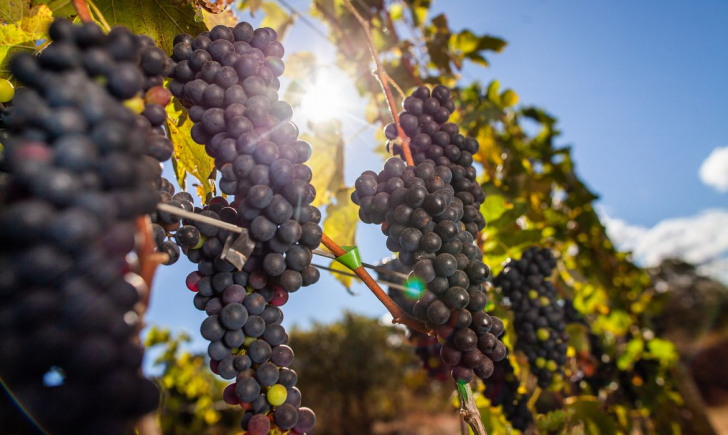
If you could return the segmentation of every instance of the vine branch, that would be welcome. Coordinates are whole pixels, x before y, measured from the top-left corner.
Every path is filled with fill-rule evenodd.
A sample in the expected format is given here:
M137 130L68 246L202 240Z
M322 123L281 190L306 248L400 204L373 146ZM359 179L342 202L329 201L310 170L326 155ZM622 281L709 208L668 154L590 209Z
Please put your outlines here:
M410 57L411 53L407 50L403 55L403 63L414 81L420 86L424 86L425 84L421 77L415 73ZM399 44L400 39L394 23L392 19L391 15L387 9L385 8L383 12L386 18L392 36Z
M372 57L376 65L376 69L373 72L377 78L384 93L400 140L406 161L409 166L414 166L410 145L410 140L401 127L398 113L394 97L392 93L390 85L394 83L389 76L381 62L379 54L375 46L370 27L369 22L362 17L349 0L344 0L344 4L355 17L362 28Z
M484 426L469 383L460 382L456 382L460 407L460 414L463 419L470 427L475 435L487 435L487 432Z
M151 295L152 283L157 267L163 262L167 260L167 254L156 253L150 216L140 216L136 220L137 247L135 251L138 259L139 267L139 274L145 283L147 288L142 302L142 306L138 313L139 319L139 327L136 338L141 342L139 334L144 326L144 317L148 309ZM156 416L153 412L140 418L136 424L136 428L139 435L161 435L161 430L158 425Z
M384 305L393 317L393 323L403 324L421 333L428 334L432 332L423 323L404 312L383 290L375 280L371 277L362 265L353 270L353 271ZM347 253L337 243L332 240L325 234L322 235L322 242L337 258Z
M88 5L85 0L72 0L73 5L78 14L81 21L85 23L94 22Z

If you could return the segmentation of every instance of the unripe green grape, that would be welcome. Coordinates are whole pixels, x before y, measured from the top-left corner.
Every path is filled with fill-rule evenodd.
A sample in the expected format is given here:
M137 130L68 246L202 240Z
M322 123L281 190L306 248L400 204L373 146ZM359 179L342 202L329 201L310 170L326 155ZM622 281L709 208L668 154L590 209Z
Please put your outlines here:
M12 100L15 92L13 84L9 81L5 79L0 79L0 103L4 103L8 102Z
M540 341L545 341L549 339L550 334L549 330L544 328L541 328L537 330L537 336Z
M273 406L279 406L283 404L287 398L287 391L284 386L279 384L275 384L269 388L266 394L267 399L269 403Z

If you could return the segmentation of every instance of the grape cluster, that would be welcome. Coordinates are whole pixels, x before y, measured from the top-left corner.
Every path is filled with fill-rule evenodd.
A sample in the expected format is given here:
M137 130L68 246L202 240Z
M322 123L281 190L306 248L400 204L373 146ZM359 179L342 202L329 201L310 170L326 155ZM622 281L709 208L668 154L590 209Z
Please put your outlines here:
M514 371L513 366L508 362L496 365L493 375L485 381L485 390L484 394L491 402L492 407L501 406L504 414L513 427L523 432L534 422L533 415L528 407L529 396L519 392L520 382Z
M281 324L283 316L280 307L288 301L289 294L318 281L320 272L311 264L312 252L321 243L320 211L311 205L316 193L311 183L312 173L305 163L311 156L311 145L298 139L298 128L291 120L293 112L289 104L278 100L279 76L284 72L283 49L274 30L267 28L255 29L243 21L232 28L220 25L193 38L185 34L176 36L172 59L176 61L169 90L185 105L194 124L191 132L193 140L206 148L221 176L219 187L224 194L235 195L231 203L220 197L213 198L205 208L193 210L202 215L234 224L245 229L255 247L240 271L221 257L222 250L231 233L203 223L184 221L174 236L190 260L198 264L198 271L188 275L187 286L195 292L194 304L210 316L201 325L202 336L211 341L208 349L213 370L226 379L237 380L226 388L224 398L228 403L241 405L246 411L240 426L251 435L267 434L276 428L298 434L313 429L315 416L310 409L301 407L301 394L295 386L297 377L288 367L293 359L293 351L287 346L288 336Z
M18 89L7 117L8 136L3 140L6 176L0 206L0 315L0 375L30 413L51 433L98 434L127 434L134 419L155 409L160 396L156 385L139 374L143 352L138 340L139 320L136 309L147 290L142 278L134 273L126 255L135 247L135 218L152 212L160 198L153 185L159 164L146 154L149 149L148 137L137 126L137 116L121 103L142 92L142 78L127 42L136 40L128 30L117 26L106 36L96 24L77 25L58 19L48 30L52 41L38 57L20 53L9 63L12 74L25 88Z
M519 261L509 260L504 269L494 280L494 285L502 288L504 296L508 297L512 305L514 316L514 326L518 337L516 347L524 352L529 361L532 371L536 376L540 387L545 388L550 385L555 376L562 376L566 357L568 337L565 330L566 326L563 309L559 304L555 288L551 282L547 280L556 265L556 260L550 250L532 247L526 250Z
M485 221L480 211L480 206L485 198L484 192L476 180L476 171L473 165L473 155L477 153L479 145L476 139L459 134L459 126L447 120L455 109L450 90L442 85L436 85L430 93L429 88L422 86L415 89L412 94L404 99L403 104L404 111L399 114L401 128L410 139L410 145L413 155L413 160L416 165L428 161L436 165L449 168L452 174L451 184L457 197L462 201L463 213L461 220L474 238L485 225ZM385 127L385 136L392 141L397 138L397 130L394 124L390 124ZM395 144L393 153L402 155L402 149Z
M356 181L352 201L360 206L359 215L364 223L382 224L382 231L387 237L387 248L396 253L403 265L412 267L409 281L405 285L418 289L418 299L412 309L414 316L430 326L444 343L441 352L441 360L450 367L453 379L470 382L475 374L486 379L493 370L493 362L505 358L506 348L497 338L503 331L502 321L483 312L488 300L482 286L489 274L489 269L482 261L482 252L473 242L473 235L465 229L462 219L464 211L463 201L455 194L452 185L452 172L447 166L437 166L427 161L410 168L398 156L386 160L383 170L379 174L366 170Z

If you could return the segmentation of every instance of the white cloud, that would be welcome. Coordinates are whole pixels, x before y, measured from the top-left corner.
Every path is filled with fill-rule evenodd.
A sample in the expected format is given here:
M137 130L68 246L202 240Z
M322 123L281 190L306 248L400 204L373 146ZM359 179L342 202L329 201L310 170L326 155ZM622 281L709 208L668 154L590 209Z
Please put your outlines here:
M699 170L699 175L702 182L707 185L721 192L728 192L728 146L715 148L702 164Z
M693 216L666 219L651 227L631 225L623 220L609 217L605 213L601 213L602 220L612 241L620 250L632 252L636 261L643 266L655 266L662 260L668 258L680 258L686 261L700 266L711 275L717 277L725 277L726 257L728 253L728 209L710 209Z

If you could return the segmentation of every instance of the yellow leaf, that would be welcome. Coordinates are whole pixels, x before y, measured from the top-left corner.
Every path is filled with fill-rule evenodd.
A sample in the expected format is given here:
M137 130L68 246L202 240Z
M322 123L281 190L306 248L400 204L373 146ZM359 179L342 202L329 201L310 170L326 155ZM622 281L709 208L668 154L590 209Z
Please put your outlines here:
M186 110L175 100L167 108L168 117L166 126L169 133L169 137L174 146L173 164L178 181L181 187L185 188L185 174L189 173L199 181L198 194L204 201L208 195L214 194L214 182L208 178L214 167L214 161L205 151L204 146L196 143L190 138L190 133L193 123L186 114Z
M323 229L325 234L340 246L356 246L356 230L358 222L358 207L350 201L350 196L354 189L352 188L343 188L336 191L336 204L329 205L326 210L326 218L323 224ZM333 276L348 288L351 287L352 277L334 273ZM330 267L338 270L349 271L346 267L334 261Z
M230 27L234 27L238 23L238 19L232 9L228 9L220 13L215 14L203 10L203 14L204 22L208 29L212 29L214 27L218 25L222 25Z
M286 68L283 75L293 80L307 80L312 76L316 63L316 56L312 52L306 51L293 53L287 56L286 61Z
M358 207L352 202L350 198L353 188L344 188L337 191L336 196L336 204L329 205L326 210L326 218L323 225L323 229L327 236L341 246L356 246L356 228L358 221Z
M390 6L389 11L390 16L393 21L396 21L402 18L403 14L403 7L400 3L395 3Z
M262 4L262 0L242 0L239 6L239 10L249 9L251 16L254 16L258 9L260 9Z
M265 2L261 5L261 9L266 13L261 23L261 27L269 27L275 30L278 35L278 41L282 41L284 39L287 32L293 24L296 15L290 15L282 8L275 3L271 2Z
M501 96L501 100L503 104L504 107L509 107L513 106L517 104L519 100L519 97L517 93L510 89L506 89Z
M331 272L333 277L343 284L349 290L354 279L354 278L348 275L343 274L339 273ZM350 269L338 262L333 259L329 267L332 269L341 271L347 273L352 273Z
M311 159L308 164L312 171L313 175L312 183L317 193L312 205L319 206L328 203L330 198L343 186L344 144L341 135L341 126L339 121L330 121L312 124L313 136L302 134L301 139L310 142L313 150Z

